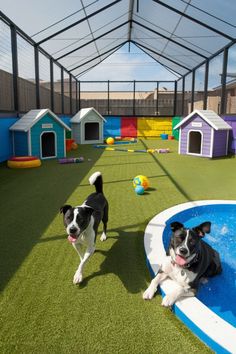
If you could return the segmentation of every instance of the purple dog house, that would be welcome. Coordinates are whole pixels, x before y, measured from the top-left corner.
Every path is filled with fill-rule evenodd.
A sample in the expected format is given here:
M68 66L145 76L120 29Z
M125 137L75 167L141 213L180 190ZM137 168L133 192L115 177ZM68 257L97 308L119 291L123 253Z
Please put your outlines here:
M195 110L181 121L180 123L176 125L174 129L180 129L179 142L179 154L184 154L203 157L208 157L208 158L224 156L228 154L229 137L229 133L232 129L230 125L227 123L219 116L213 111L209 110Z

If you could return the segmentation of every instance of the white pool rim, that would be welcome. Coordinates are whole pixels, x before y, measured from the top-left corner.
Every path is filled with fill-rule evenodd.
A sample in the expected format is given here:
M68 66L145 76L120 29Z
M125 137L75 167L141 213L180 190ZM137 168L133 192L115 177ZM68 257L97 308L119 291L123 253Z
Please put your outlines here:
M211 348L218 353L236 353L236 328L221 318L195 297L190 298L185 298L177 302L174 307L174 311L179 318L204 342ZM163 242L163 233L166 225L166 221L178 213L191 208L207 205L222 204L236 204L236 201L228 200L205 200L201 201L188 202L174 206L156 215L148 224L145 230L144 240L144 244L147 260L153 274L156 274L162 261L166 254ZM173 280L167 279L161 284L161 290L165 293L169 292L173 285Z

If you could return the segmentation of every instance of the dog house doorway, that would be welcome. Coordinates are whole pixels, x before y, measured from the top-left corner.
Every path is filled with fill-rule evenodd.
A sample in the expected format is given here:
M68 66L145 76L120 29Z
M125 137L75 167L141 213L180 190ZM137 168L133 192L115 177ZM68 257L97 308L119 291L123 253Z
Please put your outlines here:
M41 148L42 158L54 157L56 156L55 141L55 136L54 132L44 132L41 136Z
M202 142L202 134L200 132L196 131L191 131L189 134L189 151L187 152L194 154L201 154Z
M89 122L85 123L85 137L84 135L85 141L92 140L99 140L99 123L97 122Z

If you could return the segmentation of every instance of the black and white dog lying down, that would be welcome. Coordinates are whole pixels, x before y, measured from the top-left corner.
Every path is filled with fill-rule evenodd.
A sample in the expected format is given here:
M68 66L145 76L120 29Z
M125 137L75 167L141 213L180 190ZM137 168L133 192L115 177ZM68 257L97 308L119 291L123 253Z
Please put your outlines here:
M96 172L90 176L89 181L91 185L95 185L96 192L89 195L82 205L74 207L70 205L65 205L59 209L64 216L64 224L68 235L68 239L78 253L80 258L80 263L74 275L73 282L74 284L81 283L83 279L83 269L85 264L88 260L95 250L95 244L98 228L101 221L103 222L103 232L100 238L101 242L106 240L106 236L108 217L108 203L103 193L103 180L100 172ZM85 246L85 252L82 251Z
M220 274L222 270L219 254L210 246L202 240L206 232L210 234L211 222L205 222L200 225L190 229L184 227L184 225L178 222L171 223L172 235L166 257L157 274L153 279L143 295L144 299L149 300L153 298L159 284L167 278L170 278L175 281L174 288L170 293L166 294L162 301L162 306L169 307L182 297L188 297L195 296L197 290L200 283L205 278Z

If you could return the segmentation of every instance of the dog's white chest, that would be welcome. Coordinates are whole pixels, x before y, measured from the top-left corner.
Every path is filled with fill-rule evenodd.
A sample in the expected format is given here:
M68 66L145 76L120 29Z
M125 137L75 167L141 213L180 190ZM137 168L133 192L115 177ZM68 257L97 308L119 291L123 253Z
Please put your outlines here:
M188 286L195 278L196 276L196 274L192 272L187 269L182 268L177 265L173 265L171 275L170 273L170 277L174 280L179 284L184 287Z

